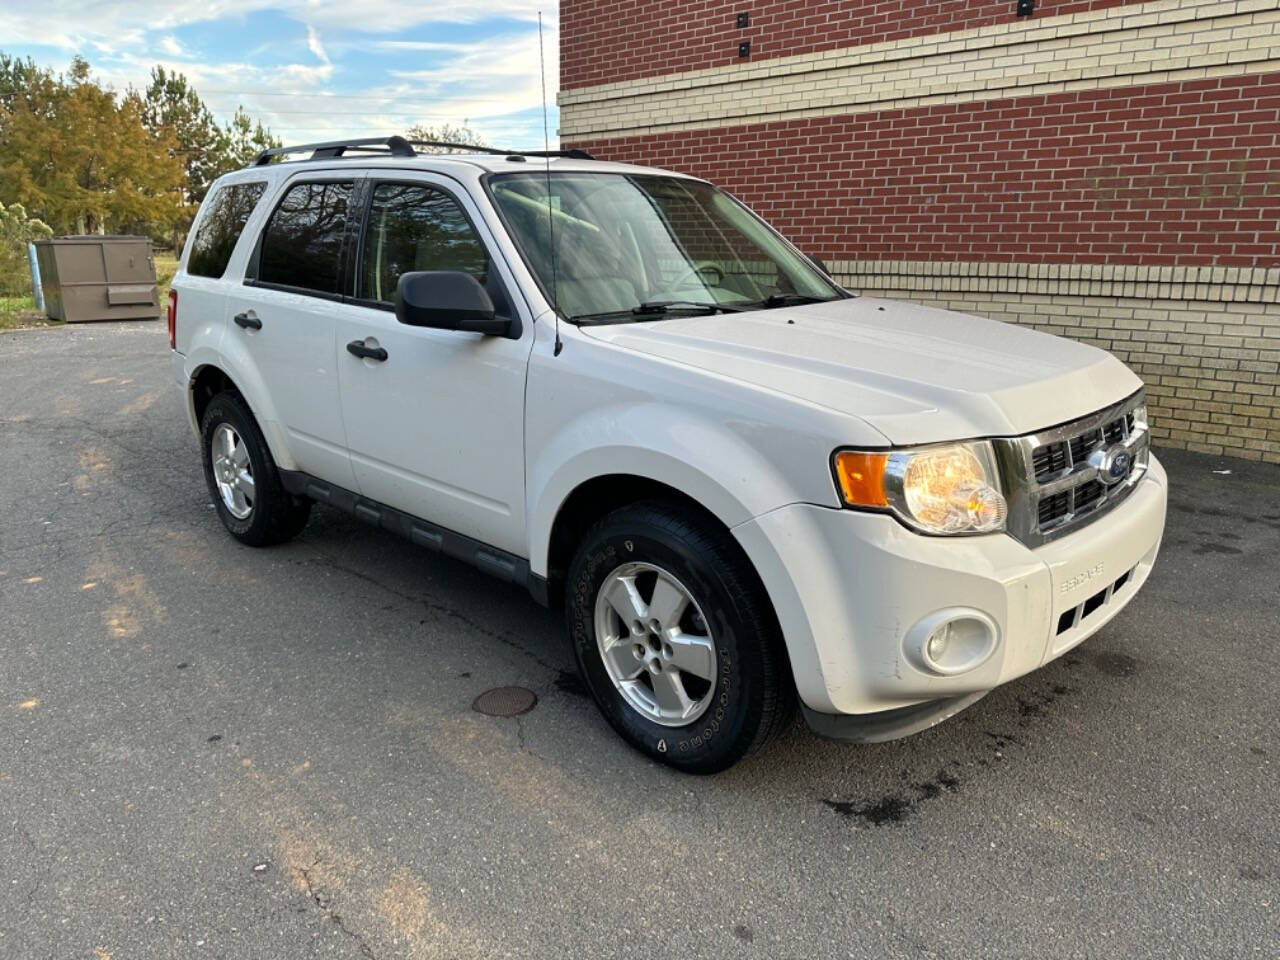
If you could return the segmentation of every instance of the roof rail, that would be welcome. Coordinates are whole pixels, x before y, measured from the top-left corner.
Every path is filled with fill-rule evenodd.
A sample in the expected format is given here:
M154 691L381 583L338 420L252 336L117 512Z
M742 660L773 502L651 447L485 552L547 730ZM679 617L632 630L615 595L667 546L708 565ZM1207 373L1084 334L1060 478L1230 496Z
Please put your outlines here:
M330 159L342 157L351 149L364 154L410 157L415 156L415 151L408 141L398 135L381 138L369 138L329 141L272 148L261 151L254 160L253 166L267 165L274 158L296 153L312 151L311 160Z
M539 151L515 150L461 143L423 140L411 140L407 143L413 146L423 146L449 148L465 152L507 156L550 158L560 158L594 160L594 156L585 150L575 149L552 151L547 150Z
M414 146L447 148L466 152L518 157L557 157L592 160L593 156L585 150L575 149L560 151L531 151L507 150L470 144L419 140L412 141L394 135L389 137L340 140L277 147L261 151L252 162L254 166L267 165L274 159L298 153L311 152L310 161L346 157L350 151L363 155L402 157L413 157L419 155Z

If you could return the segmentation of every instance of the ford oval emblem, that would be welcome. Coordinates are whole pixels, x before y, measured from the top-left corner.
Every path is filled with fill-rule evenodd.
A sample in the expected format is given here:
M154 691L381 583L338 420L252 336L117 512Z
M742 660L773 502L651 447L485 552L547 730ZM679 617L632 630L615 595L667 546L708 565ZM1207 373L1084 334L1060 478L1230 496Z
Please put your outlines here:
M1089 463L1097 469L1099 480L1108 485L1116 484L1128 476L1133 462L1132 453L1122 445L1117 444L1109 448L1097 450L1089 457Z

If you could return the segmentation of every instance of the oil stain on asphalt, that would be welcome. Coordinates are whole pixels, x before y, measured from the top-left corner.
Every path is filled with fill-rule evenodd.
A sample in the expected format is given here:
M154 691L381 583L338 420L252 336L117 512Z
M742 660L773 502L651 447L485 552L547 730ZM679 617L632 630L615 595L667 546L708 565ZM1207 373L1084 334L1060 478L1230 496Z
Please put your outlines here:
M904 793L890 793L872 801L862 802L822 799L823 803L837 814L850 819L856 819L873 826L882 826L899 823L910 817L920 803L934 799L945 793L957 793L960 786L960 779L943 769L933 779L911 786L911 795Z

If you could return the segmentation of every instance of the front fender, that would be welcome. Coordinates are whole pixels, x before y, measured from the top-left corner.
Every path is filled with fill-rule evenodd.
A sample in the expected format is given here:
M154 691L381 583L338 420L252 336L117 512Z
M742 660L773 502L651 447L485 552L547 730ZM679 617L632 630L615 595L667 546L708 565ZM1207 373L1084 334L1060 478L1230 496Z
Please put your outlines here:
M530 465L528 476L529 555L532 572L547 576L551 533L557 514L572 492L583 483L606 474L628 474L663 483L693 498L730 528L772 508L804 498L805 491L796 490L763 454L730 429L690 414L688 410L653 399L609 406L580 414L560 427ZM817 451L813 460L821 465L824 456Z

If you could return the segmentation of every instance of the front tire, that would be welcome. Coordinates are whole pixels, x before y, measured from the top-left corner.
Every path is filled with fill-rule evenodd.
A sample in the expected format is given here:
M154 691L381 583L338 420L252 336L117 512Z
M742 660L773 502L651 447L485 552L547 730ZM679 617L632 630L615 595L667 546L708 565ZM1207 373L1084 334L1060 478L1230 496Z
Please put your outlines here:
M311 502L291 495L283 488L277 468L256 420L238 394L223 391L210 401L202 419L201 430L204 470L209 492L221 520L233 537L250 546L267 546L285 542L300 533L309 518Z
M626 506L606 516L587 533L570 568L566 589L568 631L580 672L605 718L624 739L657 761L691 773L705 774L723 771L756 750L784 728L794 709L794 691L776 618L752 566L728 532L689 509L673 504L650 502Z

